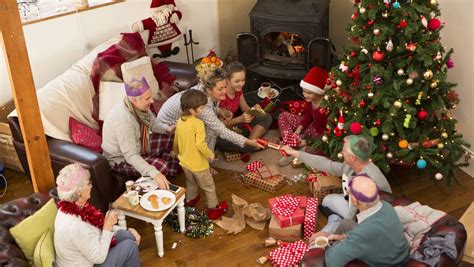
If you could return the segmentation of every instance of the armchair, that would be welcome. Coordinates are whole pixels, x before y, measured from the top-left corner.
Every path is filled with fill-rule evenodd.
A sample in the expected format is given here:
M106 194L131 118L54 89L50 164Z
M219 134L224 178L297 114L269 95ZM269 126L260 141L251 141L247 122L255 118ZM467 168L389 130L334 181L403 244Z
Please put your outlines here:
M98 208L105 212L108 208L108 203L113 202L124 190L124 183L129 178L119 176L112 172L107 160L101 154L84 147L74 144L70 142L46 136L54 175L57 176L60 170L67 165L73 163L78 162L87 168L91 173L91 179L93 186L90 202ZM189 64L174 62L167 62L171 73L176 76L176 84L179 90L184 90L198 83L197 75L193 65ZM13 143L22 165L26 173L29 174L29 169L26 154L25 146L20 127L19 122L17 117L9 117L8 120L13 136Z

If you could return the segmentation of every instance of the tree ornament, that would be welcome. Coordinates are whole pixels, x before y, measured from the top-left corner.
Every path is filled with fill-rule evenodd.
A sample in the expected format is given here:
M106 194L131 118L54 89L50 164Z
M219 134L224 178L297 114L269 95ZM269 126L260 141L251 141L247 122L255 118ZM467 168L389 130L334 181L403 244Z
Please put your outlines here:
M342 84L342 82L339 78L336 82L337 87L338 86L341 86Z
M397 74L400 76L404 75L405 74L404 70L400 68L400 69L397 70Z
M359 9L360 14L364 14L366 12L366 8L362 7Z
M381 32L380 31L380 30L376 28L376 29L373 30L373 34L376 36L379 36Z
M447 139L448 138L448 134L445 132L444 131L441 135L442 138Z
M428 71L424 72L423 76L425 80L431 80L433 76L433 72L430 70L426 70Z
M324 142L327 142L328 140L328 138L325 134L322 138L323 143Z
M409 74L409 78L413 79L417 79L419 75L418 76L418 72L414 71Z
M408 141L404 139L400 141L399 142L398 144L400 148L404 149L408 148Z
M438 181L443 179L443 175L440 173L436 173L435 175L435 179L438 180Z
M421 159L418 160L416 164L419 169L423 169L427 166L427 162L425 160L421 158Z
M438 143L437 146L438 149L443 149L444 148L444 144L442 143Z
M362 48L361 51L363 54L368 54L368 50L364 48Z
M329 100L329 96L327 95L325 95L324 98L327 102Z
M438 0L430 0L430 4L434 5L438 5Z
M357 56L357 53L355 51L351 51L351 57L353 58Z
M382 62L383 61L385 57L385 53L383 51L377 50L372 53L372 57L374 61L378 62Z
M413 52L415 51L417 47L415 43L410 43L406 44L406 49L412 52Z
M377 127L372 127L369 131L370 135L374 137L378 135L379 133L379 131Z
M428 115L428 113L424 110L420 110L417 115L418 119L422 121L426 119Z
M428 22L426 18L422 15L420 15L421 24L423 25L426 30L427 28Z
M410 124L410 123L412 116L411 114L406 114L403 126L406 128L409 128Z
M454 67L454 63L451 58L449 58L446 63L447 68L450 69Z
M434 89L437 88L438 84L436 80L432 81L432 83L430 84L430 88Z
M358 122L352 122L350 126L350 130L353 134L357 135L361 133L362 131L362 127L360 123Z
M386 4L391 2L391 0L384 0L385 5Z
M391 39L389 39L389 40L386 44L386 51L391 52L392 52L394 47L393 43Z
M337 157L342 160L343 158L343 154L341 153L339 153L338 152Z
M385 11L382 13L382 17L384 18L388 18L389 14L387 11Z
M414 81L413 80L412 78L408 78L406 81L406 82L408 85L412 85Z
M424 92L419 92L417 98L415 102L415 105L421 105L421 99L424 94Z
M383 78L380 76L375 76L373 79L374 84L377 86L379 86L383 84Z
M373 124L376 126L380 126L381 124L381 119L379 118L377 118L374 122Z
M390 152L389 151L386 155L387 158L392 159L393 158L393 154Z
M438 30L441 25L441 22L436 18L432 18L428 23L428 28L433 31L434 31Z
M387 141L389 139L389 135L387 134L383 134L382 136L382 140Z
M397 9L401 8L401 6L399 2L397 2L399 1L395 2L392 4L393 8Z
M398 101L396 101L392 104L398 109L402 107L402 102L397 100Z
M355 4L359 4L360 2L360 0L354 0Z
M369 99L370 97L371 99L374 95L374 93L370 92L368 94Z
M364 100L360 100L359 105L360 108L364 108L366 105L366 104Z
M437 61L440 61L442 58L441 52L439 51L438 50L437 54L433 59Z
M344 131L344 123L345 123L342 110L340 112L340 116L339 116L337 125L334 129L334 134L338 137L342 136L342 134Z
M348 67L344 61L341 61L340 66L339 64L339 68L342 72L346 72L348 71Z
M406 20L402 20L401 22L400 20L399 27L402 28L406 28L408 24Z
M369 27L370 26L374 25L374 20L369 20L368 23Z

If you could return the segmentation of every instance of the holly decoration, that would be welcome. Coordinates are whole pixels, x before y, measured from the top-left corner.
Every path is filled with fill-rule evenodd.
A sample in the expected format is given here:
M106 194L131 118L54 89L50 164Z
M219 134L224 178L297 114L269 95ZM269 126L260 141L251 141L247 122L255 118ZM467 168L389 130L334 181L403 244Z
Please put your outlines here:
M447 71L454 66L451 57L453 51L444 47L439 37L444 25L439 20L441 14L437 0L416 1L386 0L363 0L354 4L354 18L350 21L346 31L348 39L353 41L344 47L341 64L330 71L331 82L321 106L328 110L328 128L324 142L320 137L309 142L315 149L324 151L327 156L334 160L340 160L337 155L342 149L344 137L360 130L359 134L372 136L377 147L370 158L384 173L388 172L393 165L405 165L423 167L423 171L431 172L434 177L437 172L447 184L453 184L456 178L456 168L467 164L460 160L464 154L463 145L467 145L460 132L456 130L456 121L450 112L459 102L454 83L448 81Z

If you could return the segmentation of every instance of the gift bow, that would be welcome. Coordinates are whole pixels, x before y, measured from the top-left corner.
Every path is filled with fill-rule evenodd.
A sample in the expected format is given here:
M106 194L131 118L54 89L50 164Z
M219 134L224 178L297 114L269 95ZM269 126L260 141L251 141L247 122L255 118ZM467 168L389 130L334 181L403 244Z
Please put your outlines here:
M264 166L264 162L263 164L262 160L256 160L252 162L246 166L247 171L251 172L255 172L260 168Z
M273 204L271 208L272 212L274 215L278 215L288 217L291 219L291 215L293 215L295 211L298 207L299 205L300 199L292 197L293 196L284 196L277 198L277 202Z
M305 254L309 249L308 245L303 241L298 241L275 249L269 253L269 257L272 263L277 266L292 266L301 262Z

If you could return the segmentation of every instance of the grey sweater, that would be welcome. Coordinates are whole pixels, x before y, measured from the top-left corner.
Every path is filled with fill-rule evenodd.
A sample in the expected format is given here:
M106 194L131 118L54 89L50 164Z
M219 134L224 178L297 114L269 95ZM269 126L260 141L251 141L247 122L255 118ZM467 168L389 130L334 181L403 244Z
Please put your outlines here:
M218 109L219 102L214 102L208 97L208 101L203 112L198 117L205 123L206 142L211 150L214 150L216 142L218 136L244 148L244 146L246 139L245 137L233 131L229 130L217 116L219 108ZM180 98L185 91L175 94L164 103L157 115L156 121L153 125L152 131L162 133L166 133L166 129L170 126L175 125L180 117L182 112L180 106ZM202 89L198 87L192 89Z
M333 161L325 157L314 155L305 152L299 151L299 159L305 164L318 170L326 172L335 176L341 176L345 173L350 180L357 175L352 167L345 163L341 163ZM371 162L361 170L360 174L366 174L376 183L380 190L390 193L392 192L390 185L384 175L380 170L374 163Z
M122 100L121 103L115 106L108 114L104 122L102 136L103 140L102 143L103 155L108 160L110 165L113 166L124 161L131 165L143 176L155 177L159 172L154 166L145 161L141 155L141 135L140 126L137 120L127 109L124 102ZM152 123L151 127L153 130L154 126Z

